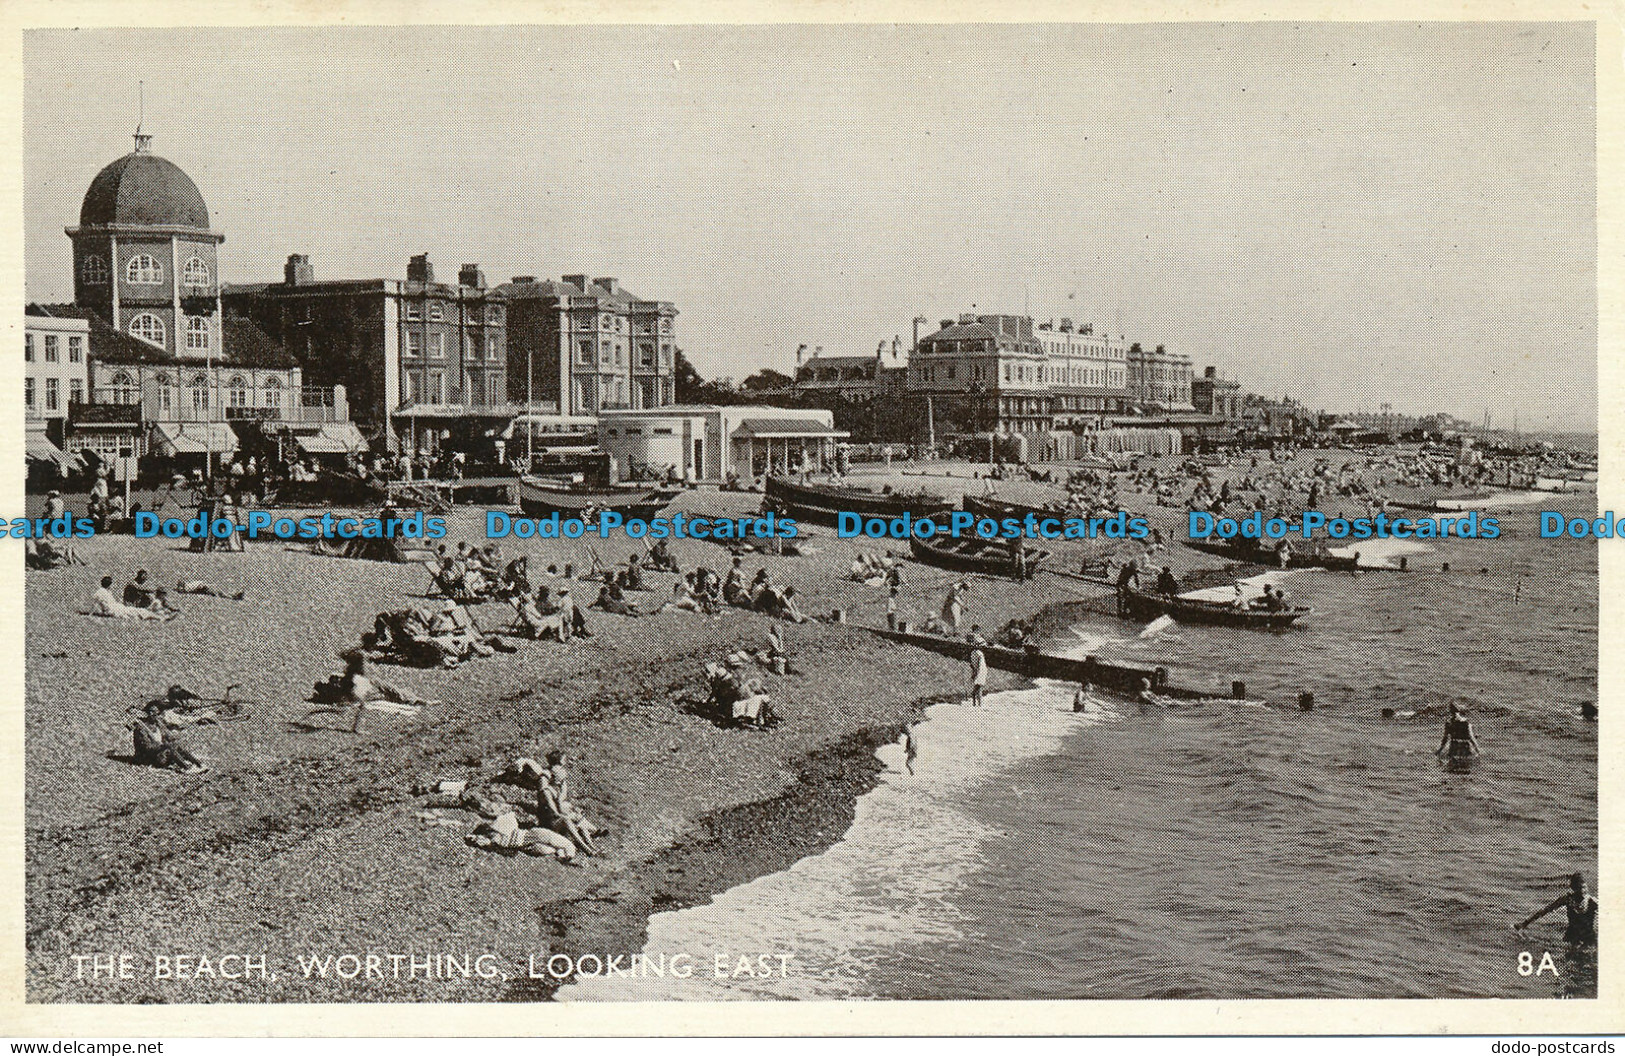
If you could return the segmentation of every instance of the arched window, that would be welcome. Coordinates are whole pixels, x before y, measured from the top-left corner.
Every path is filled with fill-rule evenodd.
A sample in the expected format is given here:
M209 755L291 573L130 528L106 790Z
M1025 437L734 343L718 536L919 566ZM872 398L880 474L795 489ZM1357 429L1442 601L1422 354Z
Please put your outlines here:
M210 329L210 320L206 317L194 316L187 319L187 337L186 346L188 350L208 350L211 344Z
M248 407L248 399L247 384L243 376L235 375L230 378L228 385L229 392L228 397L229 407Z
M121 371L114 374L111 380L112 403L123 405L131 405L137 402L138 389L132 376L125 372Z
M210 404L209 384L208 379L204 374L194 374L190 381L190 387L194 412L205 413L209 410Z
M185 285L189 287L207 287L210 283L210 272L207 263L199 257L193 256L186 263L183 274Z
M173 413L174 401L174 392L172 380L167 373L161 372L156 375L154 380L157 386L159 413L163 417L167 417Z
M101 256L92 254L85 257L82 263L81 273L82 281L88 285L99 285L107 282L109 276L106 260Z
M161 347L165 345L166 331L164 323L158 316L148 313L142 313L131 320L129 331L132 335Z
M142 254L134 257L128 262L126 278L128 283L135 284L155 285L163 282L163 268L156 259L148 255Z
M268 376L264 382L264 405L267 407L280 409L282 405L282 382L274 376Z

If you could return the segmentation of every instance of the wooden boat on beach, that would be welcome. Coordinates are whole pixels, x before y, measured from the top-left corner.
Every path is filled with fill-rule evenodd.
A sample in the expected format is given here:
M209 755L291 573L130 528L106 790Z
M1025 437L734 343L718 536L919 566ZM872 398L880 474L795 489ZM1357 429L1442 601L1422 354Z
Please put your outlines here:
M1267 630L1284 630L1313 611L1307 606L1293 606L1287 609L1239 608L1230 603L1164 595L1132 589L1118 596L1119 614L1141 621L1149 621L1167 615L1181 622L1207 624Z
M1194 550L1219 556L1234 561L1270 567L1279 567L1279 556L1274 550L1258 545L1253 541L1240 541L1184 540L1184 545ZM1332 571L1357 571L1358 558L1337 556L1323 551L1293 549L1286 566L1291 569L1322 568Z
M518 486L519 504L525 515L534 518L547 518L556 513L565 518L587 519L604 512L615 512L627 519L649 520L667 507L680 492L673 489L652 488L645 485L586 487L561 484L532 477L520 478Z
M1049 551L1023 546L1024 566L1018 567L1011 541L974 538L955 538L939 535L929 539L911 538L911 549L915 560L955 571L1019 579L1029 578L1043 560L1049 556Z
M1028 505L1004 500L995 495L976 496L967 493L963 496L962 505L964 510L976 516L1000 520L1007 518L1023 520L1029 513L1038 519L1051 518L1063 520L1071 516L1079 516L1061 507Z
M911 493L894 492L886 493L854 486L825 484L799 484L782 477L768 477L765 489L765 506L812 523L835 526L839 512L850 512L865 517L895 518L907 513L916 518L930 518L944 521L953 510L953 504L943 496L923 490Z
M869 632L885 639L927 650L959 661L968 661L972 650L980 647L989 666L1030 678L1043 678L1075 683L1088 683L1105 690L1132 696L1140 692L1142 680L1150 681L1158 694L1179 699L1214 699L1232 696L1228 692L1203 690L1168 683L1162 670L1101 662L1094 657L1074 658L992 644L977 646L963 639L938 635L870 627Z

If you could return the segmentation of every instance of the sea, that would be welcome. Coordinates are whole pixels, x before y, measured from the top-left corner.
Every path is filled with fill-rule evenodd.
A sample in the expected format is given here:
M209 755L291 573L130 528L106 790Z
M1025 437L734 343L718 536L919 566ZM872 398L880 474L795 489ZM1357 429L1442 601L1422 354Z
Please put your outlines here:
M1074 713L1075 685L1043 684L990 695L983 708L938 704L911 731L912 744L882 747L880 783L858 801L852 828L828 850L691 907L651 917L644 953L654 962L687 953L699 971L583 979L558 991L560 1000L1571 997L1596 996L1594 955L1564 947L1562 910L1517 935L1510 925L1562 894L1573 871L1596 883L1597 851L1597 727L1580 713L1598 694L1598 586L1595 542L1537 538L1540 509L1594 516L1593 497L1515 496L1479 505L1500 520L1501 539L1362 544L1362 561L1406 564L1406 571L1270 573L1295 601L1315 608L1300 628L1280 634L1178 624L1144 628L1087 612L1052 649L1169 668L1173 681L1246 685L1248 701L1143 711L1136 703L1099 696ZM1435 758L1448 703L1467 709L1483 754L1463 769ZM1301 690L1315 694L1312 711L1296 706Z

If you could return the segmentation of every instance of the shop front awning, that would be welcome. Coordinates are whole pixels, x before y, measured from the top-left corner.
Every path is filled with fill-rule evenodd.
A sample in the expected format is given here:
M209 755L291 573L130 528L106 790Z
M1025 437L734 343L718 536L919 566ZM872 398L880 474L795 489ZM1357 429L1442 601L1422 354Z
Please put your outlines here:
M845 438L851 435L846 431L836 430L817 421L799 419L753 418L743 420L732 434L737 438L774 439L832 439Z
M231 427L222 422L202 423L161 423L154 425L156 446L160 455L227 454L235 452L238 447L238 439Z
M351 449L341 440L331 437L317 434L313 435L295 437L296 442L301 451L309 455L349 454Z
M28 461L54 465L65 474L75 469L76 459L62 450L42 433L31 432L26 435L26 455Z

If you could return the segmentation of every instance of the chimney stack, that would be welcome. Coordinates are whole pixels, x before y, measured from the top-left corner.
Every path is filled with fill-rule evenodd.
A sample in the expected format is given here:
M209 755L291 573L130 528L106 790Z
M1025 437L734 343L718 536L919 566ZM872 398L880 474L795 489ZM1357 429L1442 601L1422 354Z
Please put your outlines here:
M620 292L618 281L616 277L600 277L592 279L594 284L603 288L612 294Z
M310 263L308 255L302 254L290 254L285 265L285 284L292 286L312 284L315 280L313 268Z
M462 264L459 274L459 284L466 287L470 287L483 290L486 286L484 275L477 264Z
M536 283L536 277L531 275L522 275L520 276L513 276L511 280L512 284L517 285L528 285Z
M1216 366L1209 366L1205 368L1204 375L1206 379L1216 379Z
M590 285L589 278L585 275L577 274L575 275L566 275L562 276L562 280L565 284L577 287L584 293L587 291Z
M407 281L426 283L432 283L434 279L433 268L426 253L416 255L410 258L407 273Z
M955 324L952 319L942 319L940 322L940 329L946 329Z
M798 368L802 365L804 355L808 346L804 343L800 343L796 351L796 364Z

